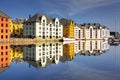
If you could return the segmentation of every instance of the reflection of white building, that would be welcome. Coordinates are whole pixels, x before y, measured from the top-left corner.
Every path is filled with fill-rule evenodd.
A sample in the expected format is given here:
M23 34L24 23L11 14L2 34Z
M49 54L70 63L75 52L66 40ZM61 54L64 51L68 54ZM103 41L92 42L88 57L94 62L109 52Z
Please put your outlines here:
M86 23L81 25L76 25L75 28L75 39L81 39L94 40L92 39L96 40L100 40L103 39L107 40L110 36L110 32L108 28L107 27L97 23L92 23L94 24L90 23L86 24L88 23Z
M87 54L93 54L102 53L108 50L110 46L109 45L107 41L99 40L83 40L76 42L74 47L75 51L74 49L76 55L78 53Z
M42 14L35 14L34 16L30 17L29 18L24 24L23 27L23 33L24 37L34 38L47 39L62 39L63 35L63 27L60 23L58 18L56 18L54 19L46 15Z
M63 56L63 47L61 43L45 43L41 44L37 45L38 44L34 45L31 45L23 47L23 58L28 61L36 61L41 62L39 64L43 67L45 67L47 63L48 60L53 61L57 64L59 61L60 56Z

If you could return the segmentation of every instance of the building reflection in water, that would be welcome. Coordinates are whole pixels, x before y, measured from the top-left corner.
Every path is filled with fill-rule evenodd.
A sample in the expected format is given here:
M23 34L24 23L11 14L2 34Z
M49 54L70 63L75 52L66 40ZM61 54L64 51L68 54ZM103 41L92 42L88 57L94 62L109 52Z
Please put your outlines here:
M91 40L88 40L84 41L79 41L75 42L75 54L78 55L76 54L85 55L90 55L88 56L93 55L95 55L93 56L99 55L103 53L105 53L105 51L109 50L110 44L109 46L108 41L99 40L95 40L89 41Z
M58 64L59 61L61 56L63 56L63 48L62 43L45 43L41 44L29 45L23 47L23 55L24 59L28 61L28 63L36 67L44 67L52 63Z
M10 44L0 44L0 72L4 71L5 69L9 67L11 62L15 62L18 63L23 62L23 60L29 63L29 67L31 67L31 65L37 68L45 67L51 64L57 64L60 62L58 61L64 62L73 60L76 55L93 56L101 55L101 54L106 52L109 48L110 47L107 41L99 40L95 41L97 40L85 40L87 41L80 40L82 41L77 41L73 43L69 43L65 44L61 43L43 43L30 45L18 46L14 45L13 47L13 44L10 48Z
M23 62L23 54L22 47L24 46L18 46L20 45L15 46L17 45L12 45L10 49L10 62L14 62L18 63Z
M10 65L10 44L4 43L2 44L1 42L0 47L0 73L7 69Z
M23 47L23 56L24 60L28 62L29 63L29 67L31 67L31 65L37 68L45 67L53 63L58 64L59 61L63 62L72 60L73 59L75 55L94 56L100 55L109 49L110 46L109 46L107 41L99 40L95 41L97 40L91 40L93 41L87 40L89 41L85 40L87 41L77 41L74 43L65 44L59 43L44 43L32 45L27 45Z

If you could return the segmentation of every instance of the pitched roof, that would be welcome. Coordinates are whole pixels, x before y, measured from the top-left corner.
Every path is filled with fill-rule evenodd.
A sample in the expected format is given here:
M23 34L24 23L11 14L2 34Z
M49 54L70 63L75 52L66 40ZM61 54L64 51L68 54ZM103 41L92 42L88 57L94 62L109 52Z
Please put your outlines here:
M61 20L60 18L60 23L64 26L68 25L69 22L73 20L67 20L69 19L62 18Z
M45 16L47 20L47 24L48 23L52 22L52 18L47 15L36 13L38 14L36 14L27 20L26 22L41 22L42 15L43 16Z
M11 18L9 16L0 10L0 17Z

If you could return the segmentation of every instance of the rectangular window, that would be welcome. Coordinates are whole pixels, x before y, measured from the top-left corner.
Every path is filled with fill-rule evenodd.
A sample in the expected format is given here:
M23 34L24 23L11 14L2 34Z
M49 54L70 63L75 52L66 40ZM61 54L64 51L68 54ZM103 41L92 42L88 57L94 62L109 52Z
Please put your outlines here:
M3 46L1 46L1 49L3 49Z
M8 46L6 46L6 49L8 49Z
M6 55L8 55L8 52L6 50Z
M2 22L1 27L3 27L3 23Z
M1 21L3 21L3 18L1 18Z
M1 33L3 33L3 29L1 29Z
M8 33L8 30L6 28L6 33Z
M6 27L8 27L8 24L6 24Z
M6 40L8 37L8 35L6 35Z

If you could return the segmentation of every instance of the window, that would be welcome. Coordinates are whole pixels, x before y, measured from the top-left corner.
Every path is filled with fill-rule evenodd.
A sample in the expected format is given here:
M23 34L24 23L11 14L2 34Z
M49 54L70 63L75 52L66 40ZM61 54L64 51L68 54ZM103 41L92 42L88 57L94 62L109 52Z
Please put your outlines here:
M1 29L1 33L3 33L3 29Z
M8 58L5 59L8 60Z
M8 55L8 52L6 52L6 55Z
M8 49L8 46L6 46L6 49Z
M6 30L6 33L8 33L8 30Z
M3 58L1 58L1 61L3 61Z
M1 27L3 27L3 23L2 22Z
M32 24L30 23L29 23L30 25Z
M8 35L6 35L6 40L8 37Z
M8 66L8 63L6 63L6 66Z
M1 21L3 21L3 18L1 18Z
M1 52L1 55L3 55L3 52Z
M1 49L3 49L3 46L1 46Z
M6 27L8 27L8 24L6 24Z
M92 27L90 30L90 38L92 38Z

